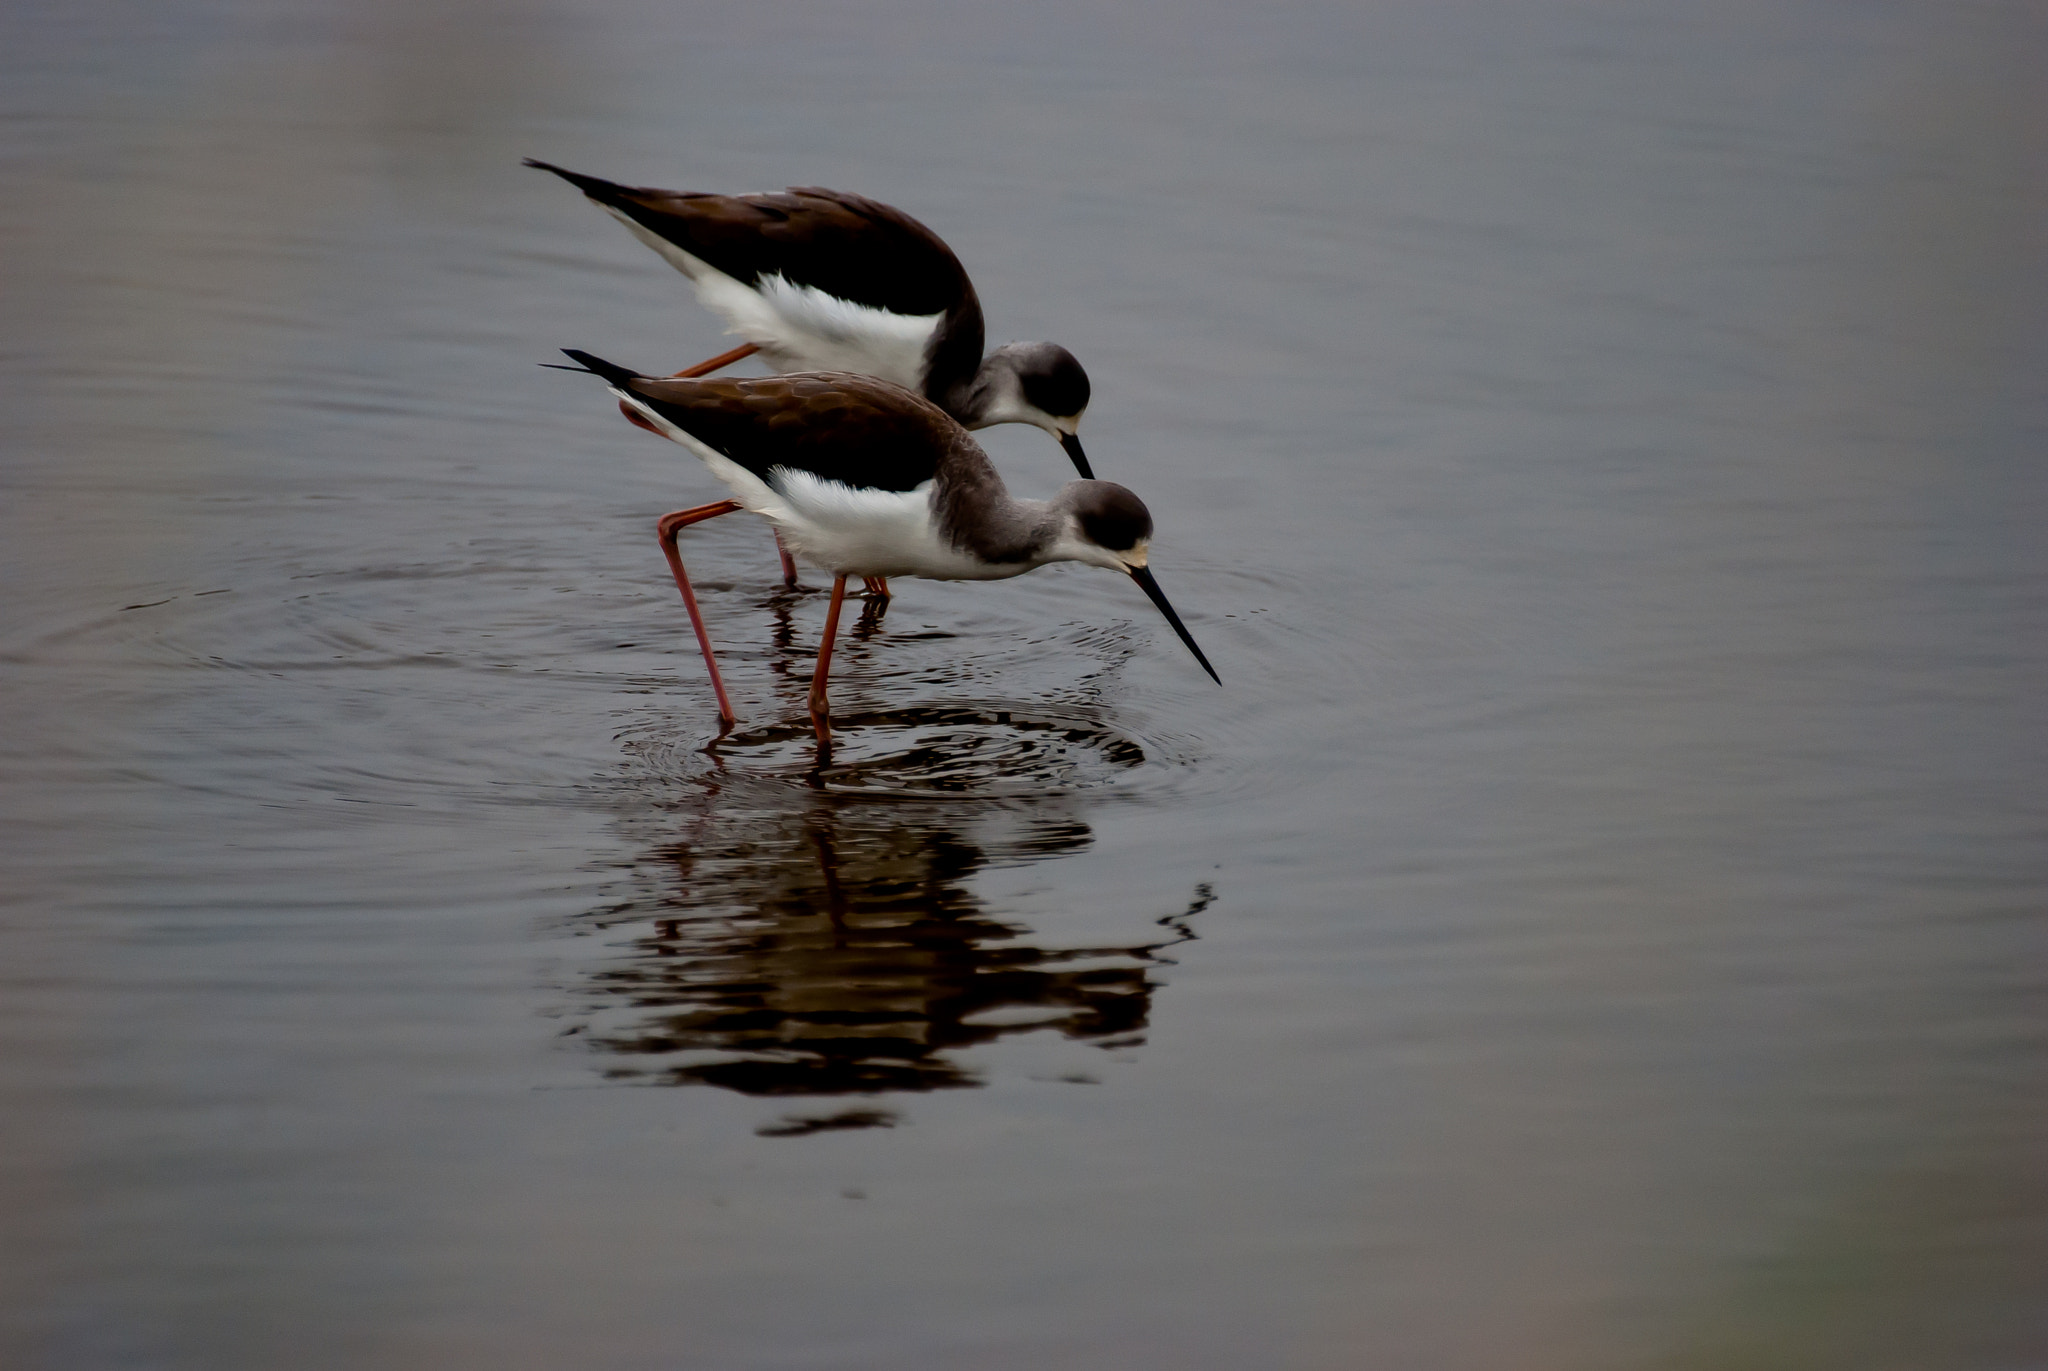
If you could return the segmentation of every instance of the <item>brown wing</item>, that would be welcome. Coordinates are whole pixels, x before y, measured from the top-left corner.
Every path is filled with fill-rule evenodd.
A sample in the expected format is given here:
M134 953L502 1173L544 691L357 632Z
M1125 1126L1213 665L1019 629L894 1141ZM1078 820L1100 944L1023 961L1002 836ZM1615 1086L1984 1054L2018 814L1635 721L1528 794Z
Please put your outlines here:
M615 382L679 428L765 480L776 467L798 470L852 487L900 492L912 491L933 478L944 454L967 433L942 411L915 394L875 378L848 373L799 373L787 376L685 380L630 379Z
M733 196L624 186L530 159L525 164L556 173L598 203L619 211L647 230L749 286L772 274L856 303L900 314L925 315L956 311L974 292L956 256L934 232L898 209L860 196L816 187L796 187L784 192Z

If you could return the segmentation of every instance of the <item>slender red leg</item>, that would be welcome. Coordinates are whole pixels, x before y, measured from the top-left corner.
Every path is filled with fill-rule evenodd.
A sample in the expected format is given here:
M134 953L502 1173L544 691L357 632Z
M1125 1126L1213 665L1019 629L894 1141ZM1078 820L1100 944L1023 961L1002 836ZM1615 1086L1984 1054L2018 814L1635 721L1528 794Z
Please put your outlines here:
M691 379L700 378L752 355L759 351L758 344L746 343L725 353L675 373L668 379ZM798 572L794 559L783 544L779 530L775 534L785 587L795 587L798 583ZM660 436L667 436L640 414L621 400L620 411L634 424Z
M885 600L892 598L886 579L882 577L863 577L864 585L867 592L870 596Z
M842 574L835 578L828 615L809 698L809 708L820 743L829 748L831 739L828 715L827 682L830 660L835 640L847 577Z
M778 529L775 534L785 586L793 588L798 585L798 570L793 558L786 546Z
M737 501L726 500L661 516L657 526L658 536L701 647L718 702L720 721L729 727L737 720L729 702L701 614L680 558L677 537L681 529L695 523L742 509Z
M720 355L673 374L670 379L689 379L700 378L746 358L759 351L758 345L747 343ZM798 583L798 572L794 559L783 544L778 530L776 538L785 587L795 587ZM652 431L659 431L629 411L627 417Z
M741 360L759 351L758 345L749 343L673 374L670 379L692 379L702 377Z

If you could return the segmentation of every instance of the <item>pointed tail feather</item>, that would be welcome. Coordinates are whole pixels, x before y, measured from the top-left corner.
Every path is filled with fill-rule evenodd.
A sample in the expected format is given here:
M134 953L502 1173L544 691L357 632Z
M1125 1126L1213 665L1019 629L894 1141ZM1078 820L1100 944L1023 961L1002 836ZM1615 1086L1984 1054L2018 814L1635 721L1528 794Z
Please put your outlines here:
M600 376L614 386L622 387L630 381L644 378L638 373L577 349L563 349L564 354L580 364L578 368L562 367L557 364L540 364L554 369L580 370Z
M586 196L603 205L623 205L633 189L604 179L574 172L538 159L527 158L522 161L524 166L548 171L560 177L582 191Z

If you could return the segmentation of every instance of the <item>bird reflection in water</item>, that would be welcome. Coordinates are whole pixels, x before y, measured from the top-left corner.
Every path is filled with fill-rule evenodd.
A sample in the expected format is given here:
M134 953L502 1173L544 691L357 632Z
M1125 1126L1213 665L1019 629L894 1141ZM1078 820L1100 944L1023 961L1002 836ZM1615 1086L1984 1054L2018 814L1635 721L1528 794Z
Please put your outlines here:
M707 786L704 805L679 838L653 846L634 873L628 898L587 917L605 932L632 929L623 960L612 958L591 977L595 1008L583 1030L593 1047L615 1057L609 1077L652 1084L706 1084L757 1096L833 1096L970 1087L981 1083L962 1053L1013 1035L1045 1032L1110 1050L1140 1044L1168 949L1193 938L1187 922L1214 898L1205 885L1182 910L1156 920L1164 934L1134 945L1045 948L1029 942L1033 930L993 915L969 886L978 871L1072 854L1093 841L1087 824L1040 804L886 805L813 793L751 805L721 783ZM893 1114L867 1109L762 1131L783 1134L892 1123Z

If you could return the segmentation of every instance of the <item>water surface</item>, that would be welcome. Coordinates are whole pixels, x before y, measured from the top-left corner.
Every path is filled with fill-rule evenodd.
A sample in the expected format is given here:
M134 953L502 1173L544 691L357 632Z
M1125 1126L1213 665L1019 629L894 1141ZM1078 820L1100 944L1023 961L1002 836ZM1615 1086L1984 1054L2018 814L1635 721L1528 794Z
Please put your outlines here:
M894 2L684 16L663 5L88 3L18 7L0 22L0 320L0 815L0 1362L22 1367L2017 1367L2048 1360L2043 893L2048 893L2048 198L2047 30L2033 7L1487 4L947 12ZM824 597L782 591L766 533L735 518L685 535L743 723L725 740L651 524L720 492L689 455L626 426L594 386L534 367L563 345L672 370L728 346L673 272L522 155L629 181L715 189L840 184L907 207L962 253L999 340L1054 338L1091 370L1090 456L1155 511L1154 567L1225 681L1212 686L1132 586L1076 566L989 586L911 582L847 633L833 683L844 743L820 768L802 714ZM1068 472L1043 434L983 435L1014 488L1042 497Z

